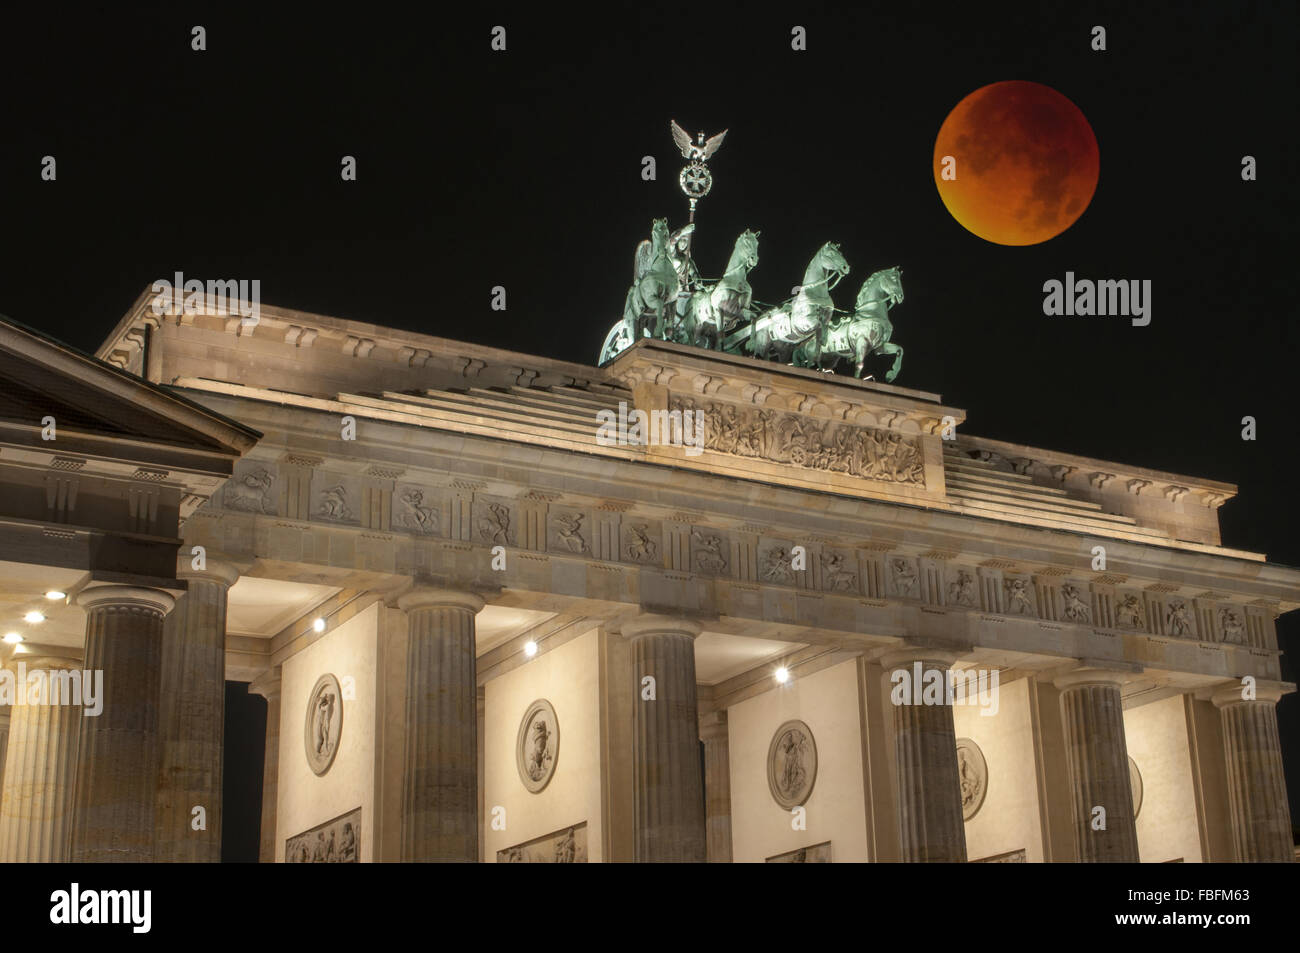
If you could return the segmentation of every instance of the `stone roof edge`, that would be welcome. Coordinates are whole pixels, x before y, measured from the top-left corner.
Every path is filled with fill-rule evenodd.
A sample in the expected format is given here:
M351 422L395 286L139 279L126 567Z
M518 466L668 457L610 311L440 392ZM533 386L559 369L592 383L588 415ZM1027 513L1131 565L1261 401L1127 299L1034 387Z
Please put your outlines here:
M232 420L189 398L160 387L34 329L0 315L0 346L18 352L55 372L75 377L108 394L139 404L150 411L217 442L239 456L248 451L262 437L261 433L237 421Z
M273 327L300 326L332 331L342 335L369 338L382 345L396 349L404 346L434 351L442 354L476 358L495 365L517 365L532 369L546 370L577 379L605 383L610 378L605 369L531 354L377 325L334 316L318 314L259 303L259 321ZM153 314L151 304L156 296L151 287L146 287L96 351L96 356L104 361L130 330L143 324L160 320Z
M1005 457L1031 458L1036 462L1047 465L1060 464L1082 470L1093 468L1104 468L1118 479L1129 478L1144 478L1176 485L1184 485L1190 490L1208 490L1224 495L1225 499L1235 497L1239 491L1237 485L1184 474L1158 470L1037 447L1022 445L961 432L955 442L960 446L993 451Z

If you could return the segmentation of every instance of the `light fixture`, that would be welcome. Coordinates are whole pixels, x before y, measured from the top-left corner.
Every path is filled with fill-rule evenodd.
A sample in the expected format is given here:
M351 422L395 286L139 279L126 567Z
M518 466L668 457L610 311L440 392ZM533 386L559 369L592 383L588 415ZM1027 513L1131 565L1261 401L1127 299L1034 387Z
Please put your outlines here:
M3 637L3 642L10 644L17 644L23 641L22 637L18 632L12 631L7 633Z
M524 652L526 656L531 658L537 654L538 646L535 641L530 640L524 644Z
M789 670L784 666L782 666L777 668L774 674L774 678L778 683L783 684L787 683L790 677Z
M39 624L45 621L45 616L39 611L34 610L25 614L24 621L30 624Z
M63 600L67 598L67 594L65 592L57 590L50 590L45 593L45 598L52 601Z
M319 617L314 620L312 626L315 632L323 632L326 627L326 619Z

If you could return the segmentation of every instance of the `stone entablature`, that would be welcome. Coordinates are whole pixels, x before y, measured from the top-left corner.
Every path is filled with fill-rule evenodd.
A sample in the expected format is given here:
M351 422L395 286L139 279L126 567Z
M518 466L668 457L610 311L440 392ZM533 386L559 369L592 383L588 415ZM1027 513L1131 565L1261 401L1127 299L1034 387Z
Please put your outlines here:
M329 433L319 414L223 398L216 409L255 422L269 433L187 536L240 558L400 574L420 571L475 580L511 591L608 603L676 603L692 611L824 628L857 639L906 632L911 614L923 609L968 618L956 628L978 645L986 632L1013 632L1017 649L1057 656L1098 637L1124 659L1142 658L1148 665L1216 675L1252 671L1275 678L1278 664L1273 619L1282 610L1284 582L1260 589L1259 564L1237 579L1240 563L1170 550L1154 565L1148 548L1111 544L1111 572L1092 572L1088 539L1074 539L1070 550L1060 549L1062 534L1019 528L995 543L959 516L857 502L852 511L819 511L807 505L820 496L796 489L772 488L770 506L716 496L720 484L735 484L707 474L678 475L670 495L636 486L626 461L615 470L577 476L567 453L540 459L527 447L504 451L483 440L477 456L467 438L425 433L412 445L410 428L370 429L365 444L346 444ZM489 571L493 546L505 546L510 558L504 574ZM405 464L392 463L395 439L405 441ZM794 546L804 546L805 569L794 569ZM998 633L992 644L1007 647L1007 636ZM494 466L475 464L492 455Z
M1056 526L1104 536L1207 551L1220 543L1216 509L1237 491L1226 484L968 436L963 431L965 411L941 404L939 395L877 382L865 382L652 340L640 341L603 369L264 305L255 327L224 314L152 314L153 293L145 291L101 349L101 356L123 355L123 365L153 380L311 406L324 411L442 428L583 451L595 445L596 411L620 404L650 412L689 405L741 416L770 415L789 422L770 453L685 452L679 447L598 446L592 452L870 498L895 500L1038 526ZM870 466L862 477L852 452L825 440L847 432L841 423L856 425L869 435L884 430L910 461L915 446L923 469ZM1000 483L976 472L962 473L961 460L1009 476ZM792 457L810 454L811 466Z

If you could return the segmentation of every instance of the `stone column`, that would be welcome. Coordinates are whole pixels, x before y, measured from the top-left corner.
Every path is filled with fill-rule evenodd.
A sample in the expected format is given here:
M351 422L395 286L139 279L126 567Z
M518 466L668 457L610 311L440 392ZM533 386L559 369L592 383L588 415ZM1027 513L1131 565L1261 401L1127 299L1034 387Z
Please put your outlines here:
M704 743L704 761L705 815L707 860L711 863L732 863L731 809L729 759L729 740L726 710L713 712L701 718L700 736Z
M276 858L277 839L278 784L281 705L281 667L276 665L250 683L249 691L261 695L267 701L267 716L265 732L264 765L260 830L259 863L274 863Z
M1253 700L1243 700L1241 683L1232 683L1215 691L1211 699L1220 712L1228 785L1228 794L1235 858L1237 862L1292 862L1294 858L1290 819L1276 715L1276 704L1284 692L1278 683L1258 683Z
M0 706L0 785L2 785L6 770L5 766L8 740L10 730L12 709L7 706ZM14 646L0 641L0 671L11 668L11 658L14 653Z
M158 701L161 684L162 631L164 619L174 606L173 597L163 590L119 585L104 585L82 590L77 601L86 611L85 669L103 673L103 711L98 717L83 717L78 751L71 842L71 862L150 862L153 858L158 748Z
M1070 786L1075 847L1078 860L1084 863L1115 862L1137 863L1139 856L1121 698L1122 674L1096 669L1081 669L1054 680L1059 692ZM1102 822L1096 808L1104 808L1105 829L1093 829Z
M191 559L183 549L177 574L189 587L163 625L162 680L159 711L160 769L157 792L155 858L158 862L220 862L221 854L226 625L227 591L239 577L237 568L210 558L204 571L191 570ZM194 830L194 807L204 808L206 829Z
M408 614L406 730L402 843L402 862L475 862L478 858L478 793L475 618L485 602L473 593L420 587L400 597L397 606Z
M624 624L621 633L632 642L635 699L633 712L634 741L635 861L640 862L704 862L707 857L703 787L700 760L694 646L700 626L681 618L646 614ZM645 678L653 677L653 694Z
M10 761L0 793L0 862L65 862L67 858L77 749L82 720L82 706L67 702L81 699L82 661L73 657L21 656L28 674L38 670L46 672L46 689L38 704L26 704L14 708L9 749Z
M966 847L952 706L947 692L948 672L957 658L955 654L934 649L906 648L885 654L880 663L890 677L890 697L894 713L894 747L897 780L900 848L903 862L966 862ZM937 683L939 689L925 693L926 683Z
M0 706L0 789L2 789L3 781L6 774L6 764L8 741L11 723L11 711L9 706Z

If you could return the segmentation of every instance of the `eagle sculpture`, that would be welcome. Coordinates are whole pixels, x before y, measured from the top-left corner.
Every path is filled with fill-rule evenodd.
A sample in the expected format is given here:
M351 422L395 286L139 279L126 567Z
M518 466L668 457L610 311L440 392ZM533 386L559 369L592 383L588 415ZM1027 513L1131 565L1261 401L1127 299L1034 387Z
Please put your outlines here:
M703 132L698 134L698 142L692 142L690 135L673 120L670 120L673 137L683 157L690 160L699 161L704 161L711 157L721 145L727 132L727 129L705 141Z

